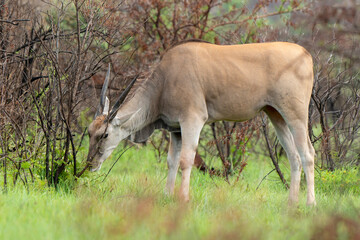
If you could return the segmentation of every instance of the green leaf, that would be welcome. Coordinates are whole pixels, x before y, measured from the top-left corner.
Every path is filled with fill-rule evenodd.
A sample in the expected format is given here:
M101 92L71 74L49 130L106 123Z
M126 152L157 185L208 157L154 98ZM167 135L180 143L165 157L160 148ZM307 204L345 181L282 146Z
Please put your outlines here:
M22 163L21 164L21 168L25 169L29 169L31 165L30 162L24 162Z

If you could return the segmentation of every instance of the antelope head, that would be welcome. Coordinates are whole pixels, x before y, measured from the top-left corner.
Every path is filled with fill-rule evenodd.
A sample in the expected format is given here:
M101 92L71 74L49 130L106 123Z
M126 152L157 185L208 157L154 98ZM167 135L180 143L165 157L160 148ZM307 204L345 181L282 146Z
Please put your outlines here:
M120 117L116 116L119 109L137 78L136 76L120 96L114 105L111 111L109 111L109 100L106 95L110 76L110 65L102 88L100 99L100 103L93 121L88 127L89 141L89 150L87 158L87 162L90 167L90 171L96 171L100 169L102 164L110 155L122 139L126 138L130 133L120 126L132 116L130 115Z

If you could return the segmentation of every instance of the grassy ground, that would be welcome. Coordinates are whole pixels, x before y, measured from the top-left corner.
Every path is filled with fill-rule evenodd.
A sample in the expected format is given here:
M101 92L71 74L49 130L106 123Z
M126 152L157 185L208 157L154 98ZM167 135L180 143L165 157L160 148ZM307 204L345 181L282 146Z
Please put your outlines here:
M313 209L305 207L305 191L303 185L299 208L291 211L286 207L288 194L279 181L274 173L255 190L260 181L271 169L270 161L251 159L237 183L235 175L230 185L220 178L207 176L195 170L192 173L191 188L192 201L188 204L181 204L176 197L168 197L163 192L166 180L166 161L159 163L149 148L137 149L132 148L122 157L106 180L102 183L103 175L108 170L115 158L106 162L104 168L98 173L92 174L82 179L70 190L66 188L55 191L37 184L28 190L21 187L9 190L7 194L0 194L0 239L177 239L326 239L337 234L339 239L357 239L360 235L360 179L357 168L333 174L329 173L317 173L316 180L317 207Z

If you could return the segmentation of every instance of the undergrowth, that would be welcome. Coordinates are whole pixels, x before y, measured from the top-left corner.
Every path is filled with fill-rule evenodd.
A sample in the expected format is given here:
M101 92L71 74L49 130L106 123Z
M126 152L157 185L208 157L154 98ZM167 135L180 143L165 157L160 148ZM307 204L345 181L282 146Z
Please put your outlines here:
M279 180L275 172L271 173L265 180L260 182L272 167L268 159L249 159L248 164L238 180L235 174L228 183L222 178L205 174L193 169L191 181L191 201L187 204L181 203L177 196L167 196L164 192L167 172L166 162L157 160L149 147L139 149L132 149L125 153L105 180L105 175L121 151L119 150L105 163L103 169L97 173L87 173L81 178L71 184L63 183L57 189L49 188L40 181L29 185L25 188L18 184L14 189L10 186L7 192L0 194L0 239L328 239L329 233L343 239L351 239L359 233L360 225L359 170L355 168L329 172L319 170L316 174L316 191L317 205L314 209L306 206L306 184L302 183L300 200L298 209L288 209L287 204L288 192ZM286 177L290 177L285 159L282 164ZM176 191L180 187L180 172L176 184Z

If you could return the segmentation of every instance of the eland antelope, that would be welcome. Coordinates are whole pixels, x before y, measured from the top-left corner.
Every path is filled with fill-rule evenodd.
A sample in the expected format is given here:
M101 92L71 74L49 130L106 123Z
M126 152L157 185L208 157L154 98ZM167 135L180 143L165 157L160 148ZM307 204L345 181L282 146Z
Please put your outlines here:
M184 201L189 201L189 191L190 175L201 131L204 124L221 120L236 121L244 121L252 118L262 110L266 113L274 126L278 139L285 150L291 166L291 181L289 197L289 205L297 204L298 200L301 172L302 167L306 175L307 187L307 205L315 205L314 180L314 158L315 152L308 135L308 110L313 84L313 64L311 55L302 47L291 43L279 42L221 46L199 41L187 41L173 47L166 52L150 77L145 80L127 97L128 92L136 80L134 79L109 112L109 101L105 95L109 79L109 69L101 94L100 105L94 120L88 128L90 140L89 152L87 160L91 167L91 171L99 170L102 164L122 140L131 135L139 140L148 138L156 128L164 128L170 131L170 145L167 158L168 172L166 191L171 194L174 192L175 179L180 165L182 173L180 196Z

